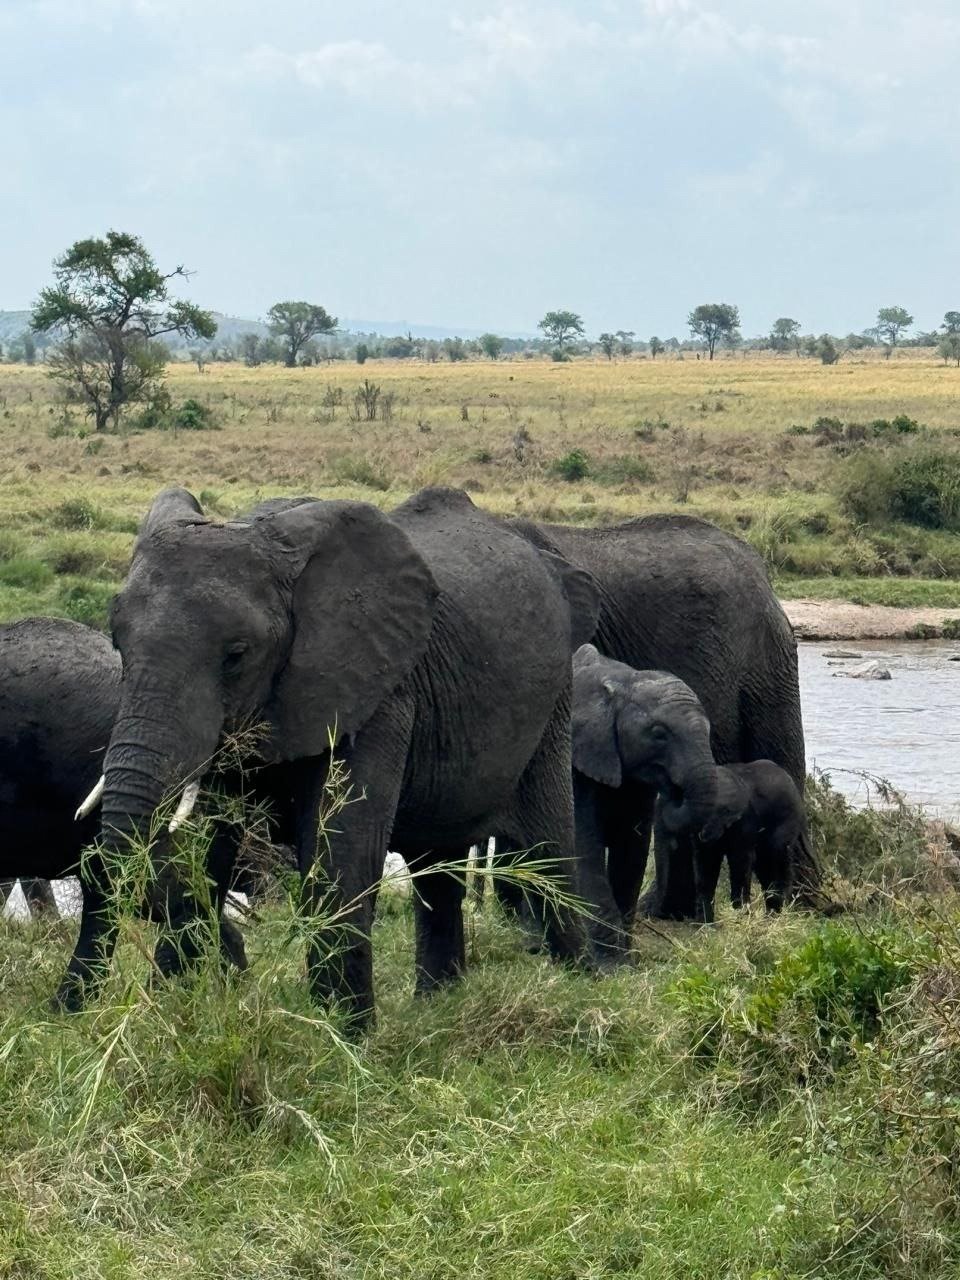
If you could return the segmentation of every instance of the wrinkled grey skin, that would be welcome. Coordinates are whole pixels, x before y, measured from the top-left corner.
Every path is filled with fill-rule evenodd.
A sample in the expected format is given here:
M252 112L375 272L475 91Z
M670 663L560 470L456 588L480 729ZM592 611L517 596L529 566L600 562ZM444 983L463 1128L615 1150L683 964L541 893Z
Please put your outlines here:
M635 899L622 893L622 882L607 863L606 852L619 833L625 796L635 787L650 788L670 800L673 838L719 820L718 773L710 746L710 724L698 699L686 683L663 671L637 670L601 655L592 644L585 644L574 655L573 709L571 723L575 797L578 868L581 894L592 908L591 941L595 957L601 965L621 961L629 948Z
M592 640L601 653L637 669L665 670L685 681L701 701L712 727L712 750L718 763L731 763L767 758L782 766L801 792L806 774L795 639L758 555L744 542L695 517L649 516L604 530L516 522L516 526L539 545L548 546L591 574L600 589L599 621ZM632 916L643 880L655 810L655 790L648 785L633 782L621 791L619 819L609 818L608 831L610 877L626 917ZM638 907L643 914L665 918L698 918L693 863L696 841L692 834L675 839L658 830L655 842L656 880ZM808 842L802 840L790 850L795 898L803 905L824 907L819 870Z
M189 493L175 488L158 496L138 537L130 573L112 613L112 630L125 664L120 707L104 765L103 836L116 845L145 828L162 795L178 782L204 772L225 733L250 722L266 726L255 785L272 800L278 839L294 844L304 879L305 908L339 910L341 946L332 954L323 935L309 947L308 966L314 997L341 1000L358 1024L374 1009L370 928L386 840L423 874L416 879L417 985L422 992L454 979L464 968L463 878L433 869L440 860L464 859L469 845L492 829L525 847L543 841L557 854L556 881L568 887L574 849L569 729L570 653L583 637L573 619L594 623L596 591L590 577L536 548L453 490L425 490L387 516L368 504L336 501L271 504L270 512L246 523L212 524ZM330 759L330 741L349 772L356 801L343 809L317 858L317 821ZM190 914L171 868L163 867L173 934L159 962L170 972L190 959L181 938ZM583 941L574 916L562 909L547 920L548 943L556 957L577 957Z
M19 877L25 885L76 875L80 878L83 904L77 944L56 1002L71 1008L76 990L76 974L84 971L89 948L108 926L102 917L106 903L103 869L93 850L81 864L82 852L95 841L99 826L96 812L76 822L75 810L97 781L120 699L121 661L106 635L66 619L32 618L0 628L0 876L11 884ZM235 926L224 921L224 952L242 968L245 964L242 938Z
M767 910L779 911L790 893L792 872L790 848L809 839L802 797L790 776L771 760L760 760L715 768L716 803L713 814L704 822L682 803L682 797L661 791L659 804L664 827L671 837L694 834L699 836L694 864L698 913L706 922L713 922L716 886L724 857L728 858L731 880L731 897L736 906L744 906L750 899L751 874L755 872L762 888Z

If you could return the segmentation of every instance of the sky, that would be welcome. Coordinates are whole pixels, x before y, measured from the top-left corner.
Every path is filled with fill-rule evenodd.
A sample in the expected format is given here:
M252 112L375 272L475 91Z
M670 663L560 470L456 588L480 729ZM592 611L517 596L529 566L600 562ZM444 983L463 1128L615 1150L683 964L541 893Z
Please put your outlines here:
M617 329L682 336L691 307L710 300L739 304L745 335L766 332L776 316L794 316L807 332L859 330L873 323L878 306L905 305L926 329L960 306L960 131L956 126L960 7L955 0L928 0L920 7L878 0L520 0L505 4L400 0L0 0L0 309L26 308L51 276L51 263L73 240L112 228L139 233L164 269L182 263L195 270L187 293L202 306L259 318L279 298L307 299L340 316L528 333L549 308L580 312L590 334Z

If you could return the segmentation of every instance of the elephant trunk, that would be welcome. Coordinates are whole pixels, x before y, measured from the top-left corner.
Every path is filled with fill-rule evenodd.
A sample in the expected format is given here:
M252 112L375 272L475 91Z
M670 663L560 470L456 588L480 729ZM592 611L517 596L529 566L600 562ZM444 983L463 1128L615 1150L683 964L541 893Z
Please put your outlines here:
M677 809L673 825L679 830L685 830L697 835L715 820L720 802L719 777L714 759L710 756L696 762L676 779L675 783L682 793L682 799Z
M170 795L209 761L215 751L222 723L219 716L212 725L194 694L189 699L193 714L188 714L186 698L158 690L153 682L130 682L125 689L104 762L104 783L101 810L101 826L105 850L123 853L134 841L146 843L158 835L151 849L154 886L151 899L161 898L168 903L171 888L175 890L179 879L171 860L172 843L165 829L161 836L156 830L154 814Z

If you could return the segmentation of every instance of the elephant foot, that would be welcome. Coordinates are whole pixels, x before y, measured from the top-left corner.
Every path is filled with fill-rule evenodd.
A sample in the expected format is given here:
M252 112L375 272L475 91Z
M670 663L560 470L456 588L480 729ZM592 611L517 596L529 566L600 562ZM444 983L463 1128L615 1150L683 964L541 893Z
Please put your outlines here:
M669 894L662 894L655 885L638 902L635 915L640 918L670 921L684 921L697 920L699 915L696 903L692 896Z
M433 995L450 988L460 982L463 977L463 971L459 970L454 972L435 975L421 973L417 976L414 993L416 998L428 998Z
M224 963L233 965L236 969L242 972L249 968L249 963L246 953L243 932L231 921L223 917L220 922L220 936L221 958Z
M78 980L65 980L50 999L49 1004L50 1012L54 1014L70 1013L70 1014L83 1012L88 994L86 986Z

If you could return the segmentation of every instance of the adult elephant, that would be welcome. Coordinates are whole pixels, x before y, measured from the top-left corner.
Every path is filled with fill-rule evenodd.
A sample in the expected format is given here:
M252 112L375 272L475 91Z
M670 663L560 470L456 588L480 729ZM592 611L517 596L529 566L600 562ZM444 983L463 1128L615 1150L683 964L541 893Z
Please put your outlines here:
M515 526L537 545L548 548L590 573L600 588L600 611L592 641L601 654L638 669L660 669L678 677L693 689L711 721L713 754L720 765L766 758L782 766L802 792L806 775L795 636L772 588L762 559L745 543L701 519L679 515L653 515L602 529L517 521ZM619 822L611 825L608 841L608 869L614 895L624 918L630 922L637 908L655 814L655 790L636 782L619 789ZM655 882L639 905L643 913L657 918L697 918L692 840L672 840L660 832L655 841ZM819 868L807 841L792 849L792 871L797 899L807 905L822 905Z
M203 774L226 733L249 723L264 726L257 757L267 765L253 782L272 797L278 832L297 848L306 907L334 912L341 927L338 948L321 932L309 945L308 964L313 995L342 1000L357 1023L367 1019L374 1008L370 926L386 840L421 872L416 881L417 985L421 992L457 977L463 967L462 880L437 864L464 857L471 842L495 828L523 847L542 842L553 848L558 886L570 888L568 865L574 855L569 719L572 650L595 628L596 590L591 578L479 510L459 491L431 488L387 515L365 503L334 501L281 504L247 523L214 524L188 492L171 488L157 497L139 534L129 575L112 611L112 630L125 664L120 706L105 762L101 830L111 846L144 833L165 792ZM185 961L189 905L159 849L173 934L157 962L172 972ZM346 767L356 801L343 808L317 857L318 818L332 756ZM548 943L556 957L577 957L583 941L575 915L559 905L546 920ZM103 934L89 957L88 979L107 958L113 939Z
M81 968L90 940L102 931L107 904L107 878L94 848L99 822L93 808L77 817L78 803L90 792L100 773L120 699L121 659L107 637L97 630L68 620L39 617L0 627L0 879L12 885L18 877L25 887L68 876L79 876L82 896L81 920L76 949L58 998L69 1005L75 973ZM245 963L242 939L236 927L224 921L224 950L240 967Z

